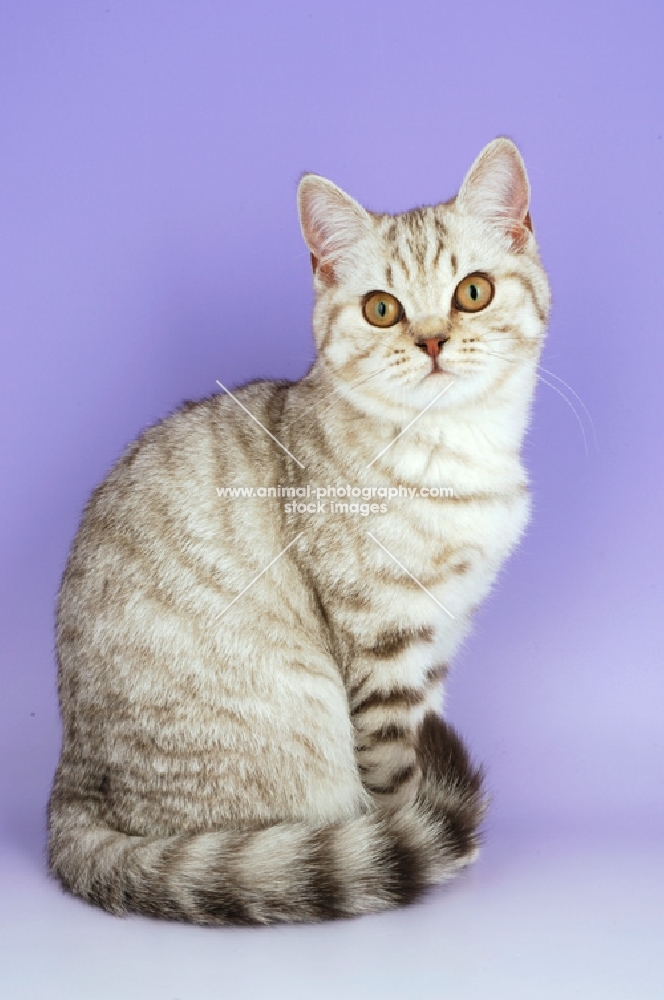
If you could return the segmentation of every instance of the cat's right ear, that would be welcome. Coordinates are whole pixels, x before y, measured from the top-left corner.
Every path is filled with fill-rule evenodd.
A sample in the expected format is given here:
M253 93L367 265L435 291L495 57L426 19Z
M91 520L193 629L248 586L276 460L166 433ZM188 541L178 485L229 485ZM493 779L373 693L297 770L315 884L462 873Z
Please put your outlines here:
M370 220L368 213L351 197L330 181L318 174L304 174L299 183L297 195L299 216L303 238L310 251L313 271L324 283L329 284L337 280L345 262L352 256L352 250L369 228Z

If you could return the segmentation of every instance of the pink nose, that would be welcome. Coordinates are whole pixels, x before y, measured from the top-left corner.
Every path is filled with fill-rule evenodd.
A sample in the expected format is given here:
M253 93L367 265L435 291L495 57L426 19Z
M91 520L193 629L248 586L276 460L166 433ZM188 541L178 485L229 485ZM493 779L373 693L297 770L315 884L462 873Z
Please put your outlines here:
M421 339L416 342L416 346L435 360L439 355L444 345L450 337L443 337L439 336Z

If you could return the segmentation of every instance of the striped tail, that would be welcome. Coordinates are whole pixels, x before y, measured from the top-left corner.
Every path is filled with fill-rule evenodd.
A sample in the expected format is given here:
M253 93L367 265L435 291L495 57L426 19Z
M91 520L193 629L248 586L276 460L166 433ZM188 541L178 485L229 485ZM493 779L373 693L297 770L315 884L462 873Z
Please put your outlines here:
M462 744L449 727L437 719L421 732L420 751L423 779L417 799L409 805L393 809L377 808L364 815L317 828L303 823L282 824L258 830L187 833L164 838L130 836L102 825L95 802L52 799L50 810L49 864L65 888L117 915L136 913L209 925L308 922L377 912L413 902L428 886L442 882L472 860L477 852L477 830L484 811L480 772L472 768Z

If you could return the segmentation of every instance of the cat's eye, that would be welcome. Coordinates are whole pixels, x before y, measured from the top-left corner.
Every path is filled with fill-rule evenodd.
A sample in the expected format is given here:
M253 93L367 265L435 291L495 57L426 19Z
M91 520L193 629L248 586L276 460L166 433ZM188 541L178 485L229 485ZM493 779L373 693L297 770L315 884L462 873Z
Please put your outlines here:
M457 286L454 295L453 303L457 309L467 312L477 312L487 307L493 298L494 292L494 285L490 278L485 274L477 272L466 276Z
M402 305L397 298L390 294L382 291L374 291L369 293L364 297L362 311L367 322L374 326L384 328L391 327L401 320L404 311Z

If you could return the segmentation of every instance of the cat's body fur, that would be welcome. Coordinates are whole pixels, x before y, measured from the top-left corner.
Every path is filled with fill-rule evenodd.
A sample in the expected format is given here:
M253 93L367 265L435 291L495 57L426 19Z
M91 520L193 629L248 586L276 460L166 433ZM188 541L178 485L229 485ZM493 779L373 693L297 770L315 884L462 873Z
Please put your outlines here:
M209 923L310 920L375 911L403 903L473 859L483 806L480 781L456 735L437 716L442 678L473 613L527 523L527 480L519 460L548 307L549 291L527 220L527 184L518 152L505 140L496 140L476 162L455 202L394 217L369 215L327 181L305 176L300 187L300 219L315 262L317 362L300 384L254 383L235 396L284 447L288 454L226 394L187 405L141 435L91 497L65 573L59 601L58 645L64 740L50 804L50 865L66 887L116 913L132 911ZM452 486L455 496L394 501L384 513L353 517L287 513L277 501L219 499L216 486L306 485ZM460 277L477 270L492 274L497 292L486 313L452 315L448 303ZM358 312L363 294L385 288L404 304L407 319L388 330L372 330ZM448 391L432 403L451 378L426 377L429 360L417 346L445 327L443 358L455 375ZM273 560L277 560L238 600L234 599Z

